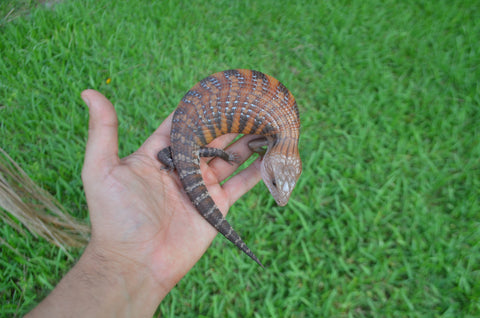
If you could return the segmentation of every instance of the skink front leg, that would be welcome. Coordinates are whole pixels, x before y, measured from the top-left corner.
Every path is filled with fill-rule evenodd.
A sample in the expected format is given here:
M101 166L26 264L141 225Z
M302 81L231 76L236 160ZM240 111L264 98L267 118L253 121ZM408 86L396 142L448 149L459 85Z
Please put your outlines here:
M231 153L224 150L223 149L206 147L201 147L199 153L200 157L218 157L230 163L234 162L235 163L239 163L240 161L240 156L236 153Z
M267 149L266 148L268 145L268 140L264 137L259 137L261 138L254 139L249 142L248 145L251 151L258 153L262 156L265 154Z
M230 153L219 148L201 147L199 150L199 157L218 157L230 163L234 162L235 163L240 163L240 156L236 153ZM172 158L171 147L167 147L157 152L157 158L165 167L162 169L169 170L174 170L175 166Z

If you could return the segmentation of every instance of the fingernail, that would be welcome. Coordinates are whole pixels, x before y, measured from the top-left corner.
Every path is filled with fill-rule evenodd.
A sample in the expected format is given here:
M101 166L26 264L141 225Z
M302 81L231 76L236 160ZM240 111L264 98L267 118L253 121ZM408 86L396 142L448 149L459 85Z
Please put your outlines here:
M85 97L82 93L81 97L87 106L89 109L90 107L90 102L87 97Z

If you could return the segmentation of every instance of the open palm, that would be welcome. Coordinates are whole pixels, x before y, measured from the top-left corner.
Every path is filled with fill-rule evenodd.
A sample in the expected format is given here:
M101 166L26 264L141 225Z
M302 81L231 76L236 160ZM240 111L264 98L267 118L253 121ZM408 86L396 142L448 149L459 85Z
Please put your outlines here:
M136 152L125 158L119 159L118 154L117 117L112 104L101 94L92 90L87 90L81 94L90 107L90 127L84 166L82 173L92 226L92 245L106 253L113 254L120 259L127 259L148 269L158 281L170 288L195 264L211 243L217 231L203 219L195 209L184 192L176 173L165 169L156 159L157 152L170 144L171 114ZM227 163L220 159L214 159L209 162L203 160L201 164L202 175L212 197L225 215L230 206L260 180L259 164L258 160L222 185L219 184L232 174L238 167L238 163ZM252 153L246 145L250 137L243 137L229 147L229 151L236 152L243 163ZM215 140L210 146L223 148L231 142L236 135L225 135ZM171 281L165 282L164 277L171 277Z

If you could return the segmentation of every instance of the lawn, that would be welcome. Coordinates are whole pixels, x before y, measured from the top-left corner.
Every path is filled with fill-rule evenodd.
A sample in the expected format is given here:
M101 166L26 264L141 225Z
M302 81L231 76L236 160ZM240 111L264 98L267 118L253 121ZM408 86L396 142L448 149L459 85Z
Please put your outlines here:
M300 147L304 171L287 207L278 207L263 184L259 184L231 208L229 219L266 266L264 271L219 235L207 252L159 306L158 313L165 317L480 317L480 2L472 0L425 1L202 1L179 4L174 1L143 1L69 0L61 2L3 1L0 5L0 144L36 183L54 195L74 217L89 220L80 176L87 133L88 114L79 94L85 87L99 90L114 102L119 116L120 155L125 156L136 150L172 110L188 89L208 74L229 68L251 68L270 74L285 84L297 98L302 124ZM70 255L28 232L21 234L7 224L1 224L1 236L14 250L2 244L0 252L0 304L2 317L21 316L43 299L80 256L81 249L70 249Z

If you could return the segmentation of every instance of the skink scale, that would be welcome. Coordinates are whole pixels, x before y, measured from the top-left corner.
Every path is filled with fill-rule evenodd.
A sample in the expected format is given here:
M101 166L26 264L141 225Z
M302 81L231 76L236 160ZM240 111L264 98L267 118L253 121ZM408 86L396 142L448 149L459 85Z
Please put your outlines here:
M221 149L205 147L215 138L228 133L234 133L258 135L259 137L248 144L253 151L261 152L263 146L268 147L261 162L261 174L264 182L278 204L282 206L287 203L302 170L302 166L298 150L299 129L300 125L298 108L294 98L287 88L276 79L260 72L251 70L238 69L215 73L198 82L181 100L173 116L171 132L171 146L160 151L157 157L167 168L176 169L184 189L196 209L211 225L261 266L261 263L223 216L208 192L200 171L200 157L219 157L228 161L234 160L236 156Z

